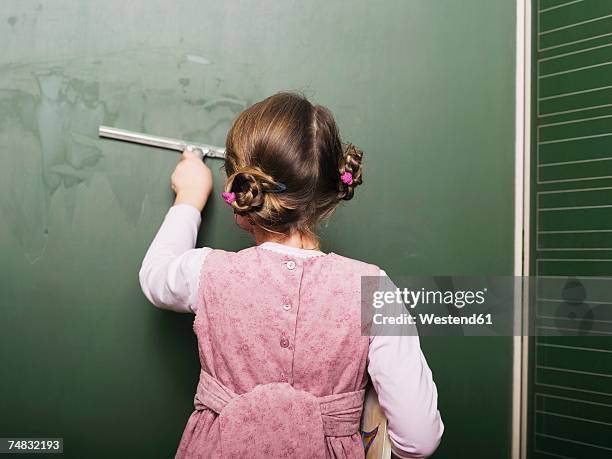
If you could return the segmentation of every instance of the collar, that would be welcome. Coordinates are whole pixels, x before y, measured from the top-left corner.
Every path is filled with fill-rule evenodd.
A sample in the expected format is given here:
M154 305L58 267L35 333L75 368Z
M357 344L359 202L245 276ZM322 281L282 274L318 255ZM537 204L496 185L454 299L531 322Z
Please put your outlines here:
M282 244L276 242L266 241L259 245L258 247L263 249L270 250L276 252L304 258L310 258L325 255L325 253L318 250L304 249L290 246Z

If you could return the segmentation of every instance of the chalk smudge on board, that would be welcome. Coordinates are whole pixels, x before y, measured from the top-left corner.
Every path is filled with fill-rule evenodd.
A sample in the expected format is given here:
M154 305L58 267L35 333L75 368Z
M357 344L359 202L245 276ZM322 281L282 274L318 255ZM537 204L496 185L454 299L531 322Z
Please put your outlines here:
M25 255L30 263L34 263L43 255L47 241L49 218L52 196L61 185L66 190L64 194L66 214L69 220L73 219L76 203L77 185L90 179L93 175L95 166L102 156L102 151L84 141L95 133L98 125L109 117L104 104L98 101L98 84L68 77L61 70L51 69L45 72L37 72L33 74L39 90L38 95L19 90L3 90L0 94L0 106L2 110L2 123L0 133L12 137L11 150L28 152L15 159L18 175L23 175L22 179L12 179L10 192L15 195L14 199L3 201L3 210L12 224L14 233L21 242ZM32 150L38 151L39 160L32 164L25 156L38 154ZM38 183L32 182L38 176ZM37 169L38 175L32 174Z
M211 64L210 60L205 57L189 54L185 56L188 61L199 64L206 65Z
M137 228L145 207L162 207L171 202L171 192L167 184L174 158L155 149L100 140L97 133L98 125L103 124L208 143L223 143L233 119L252 102L238 94L223 91L219 83L235 88L234 75L248 73L210 66L210 72L203 72L200 66L213 63L208 58L174 49L164 49L144 52L138 49L60 60L8 62L0 66L0 153L7 159L0 170L0 191L5 197L0 202L4 222L30 263L35 263L43 255L48 241L54 240L55 231L63 231L75 225L77 218L99 218L92 209L103 208L114 213L101 218L120 218ZM90 194L95 187L96 199L82 209L82 192ZM172 63L184 63L179 82ZM147 72L142 69L169 69L163 72ZM123 69L118 77L117 68Z

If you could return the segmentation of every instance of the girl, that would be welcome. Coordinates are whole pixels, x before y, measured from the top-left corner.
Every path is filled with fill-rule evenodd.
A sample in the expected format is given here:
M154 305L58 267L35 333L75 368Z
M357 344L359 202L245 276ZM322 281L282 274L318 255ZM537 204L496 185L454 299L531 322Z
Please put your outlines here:
M314 228L332 213L341 200L352 199L356 187L362 183L362 152L350 144L344 148L331 112L298 94L284 92L258 102L239 115L227 135L225 169L227 176L223 198L233 211L237 225L254 236L255 246L236 252L207 248L194 249L202 212L212 189L212 172L194 154L185 151L171 178L176 198L145 257L139 276L144 295L158 307L195 314L194 324L202 370L195 397L195 410L189 418L175 458L364 458L364 448L358 431L364 392L369 375L388 420L388 430L393 451L400 458L428 457L436 449L443 431L432 374L421 351L418 336L361 336L360 277L385 274L376 266L321 250Z

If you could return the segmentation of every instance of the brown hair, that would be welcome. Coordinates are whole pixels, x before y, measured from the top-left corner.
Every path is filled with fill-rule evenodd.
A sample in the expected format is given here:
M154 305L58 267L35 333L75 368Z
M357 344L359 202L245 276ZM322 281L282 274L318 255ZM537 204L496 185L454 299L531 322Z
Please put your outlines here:
M271 231L287 234L294 230L313 236L316 225L331 214L340 201L353 198L355 187L362 183L361 163L363 152L351 144L343 145L334 118L328 109L319 105L314 105L302 94L291 92L280 92L253 105L241 113L234 122L227 136L225 168L227 176L225 192L235 192L235 200L231 205L236 213L248 216L253 223ZM341 175L346 172L352 173L352 184L346 184L341 179Z

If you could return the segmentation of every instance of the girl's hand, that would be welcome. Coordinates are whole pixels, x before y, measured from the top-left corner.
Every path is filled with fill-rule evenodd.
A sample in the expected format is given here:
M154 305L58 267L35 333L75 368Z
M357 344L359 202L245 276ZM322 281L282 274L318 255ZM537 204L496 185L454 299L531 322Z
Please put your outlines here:
M211 171L197 155L189 151L185 150L171 177L171 182L172 188L176 194L175 204L188 204L202 211L213 188L213 180Z

